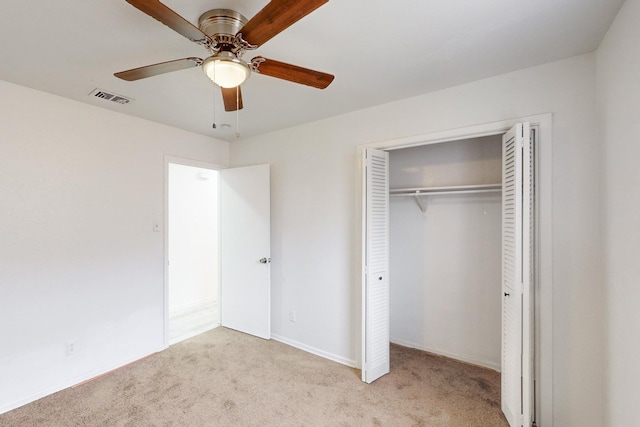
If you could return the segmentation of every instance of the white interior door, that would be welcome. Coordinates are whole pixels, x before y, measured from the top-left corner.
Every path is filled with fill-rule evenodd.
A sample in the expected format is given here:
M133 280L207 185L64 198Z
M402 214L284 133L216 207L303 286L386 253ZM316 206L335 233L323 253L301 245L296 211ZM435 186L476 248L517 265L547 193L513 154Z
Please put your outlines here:
M222 326L267 339L271 337L270 290L270 165L253 166L221 170L220 178L221 254L221 322Z
M520 426L529 426L532 418L532 375L532 353L533 325L532 320L533 250L533 146L529 123L522 123L517 125L503 136L503 147L502 258L502 381L502 409L511 427Z
M362 303L363 311L363 346L362 381L370 383L389 372L390 366L389 341L389 278L388 274L389 264L389 203L388 152L372 149L365 149L363 155L363 179L365 196L363 201L364 231L364 254Z

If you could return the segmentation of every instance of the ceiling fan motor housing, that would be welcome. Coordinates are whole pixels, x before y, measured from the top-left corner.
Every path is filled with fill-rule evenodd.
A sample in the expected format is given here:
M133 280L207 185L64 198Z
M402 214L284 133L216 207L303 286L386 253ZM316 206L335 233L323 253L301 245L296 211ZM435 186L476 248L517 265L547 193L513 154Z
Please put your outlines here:
M234 46L237 34L248 21L243 15L235 11L228 9L213 9L201 15L198 22L200 30L222 46L226 45L230 46Z

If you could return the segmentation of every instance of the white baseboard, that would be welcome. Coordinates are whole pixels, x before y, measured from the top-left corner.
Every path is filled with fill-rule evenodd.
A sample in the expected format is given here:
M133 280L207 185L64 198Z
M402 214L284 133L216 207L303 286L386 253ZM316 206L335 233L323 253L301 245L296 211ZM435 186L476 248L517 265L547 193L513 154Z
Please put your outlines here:
M28 404L45 397L65 389L79 385L135 362L145 358L162 350L161 348L157 351L153 352L129 359L121 361L113 365L99 369L94 370L80 376L64 381L41 390L26 397L0 406L0 415Z
M299 349L307 352L324 358L350 367L356 367L356 362L340 356L320 350L299 342L276 334L271 334L271 338L275 340Z
M391 342L402 346L412 348L457 360L467 363L491 369L501 373L501 365L491 362L470 357L460 355L414 343L393 339Z

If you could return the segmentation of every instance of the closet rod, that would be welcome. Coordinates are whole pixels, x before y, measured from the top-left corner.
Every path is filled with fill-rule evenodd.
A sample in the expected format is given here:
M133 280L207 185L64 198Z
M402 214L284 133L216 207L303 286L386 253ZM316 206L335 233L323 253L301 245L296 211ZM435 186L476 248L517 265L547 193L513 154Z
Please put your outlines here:
M430 187L410 188L390 189L390 196L405 196L426 195L449 194L463 194L487 192L497 192L502 191L502 184L480 184L478 185L446 186L440 187Z
M463 194L484 193L501 192L502 190L500 187L495 189L484 189L466 190L444 191L420 191L397 193L391 193L390 195L391 197L414 196L429 196L440 195Z
M502 192L502 184L482 184L478 185L451 186L443 187L427 187L417 188L391 189L389 195L392 197L414 196L417 204L422 212L425 213L427 208L426 203L425 205L426 200L421 200L420 196L426 196L454 194L488 193L493 192Z

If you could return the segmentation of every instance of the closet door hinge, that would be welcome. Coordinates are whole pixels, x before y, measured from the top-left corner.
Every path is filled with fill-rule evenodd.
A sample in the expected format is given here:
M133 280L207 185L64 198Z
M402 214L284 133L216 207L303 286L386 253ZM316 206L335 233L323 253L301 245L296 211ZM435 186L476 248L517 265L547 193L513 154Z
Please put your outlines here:
M522 414L520 414L520 425L524 427L537 427L537 425L535 421L531 421L529 425L525 422L524 415Z

